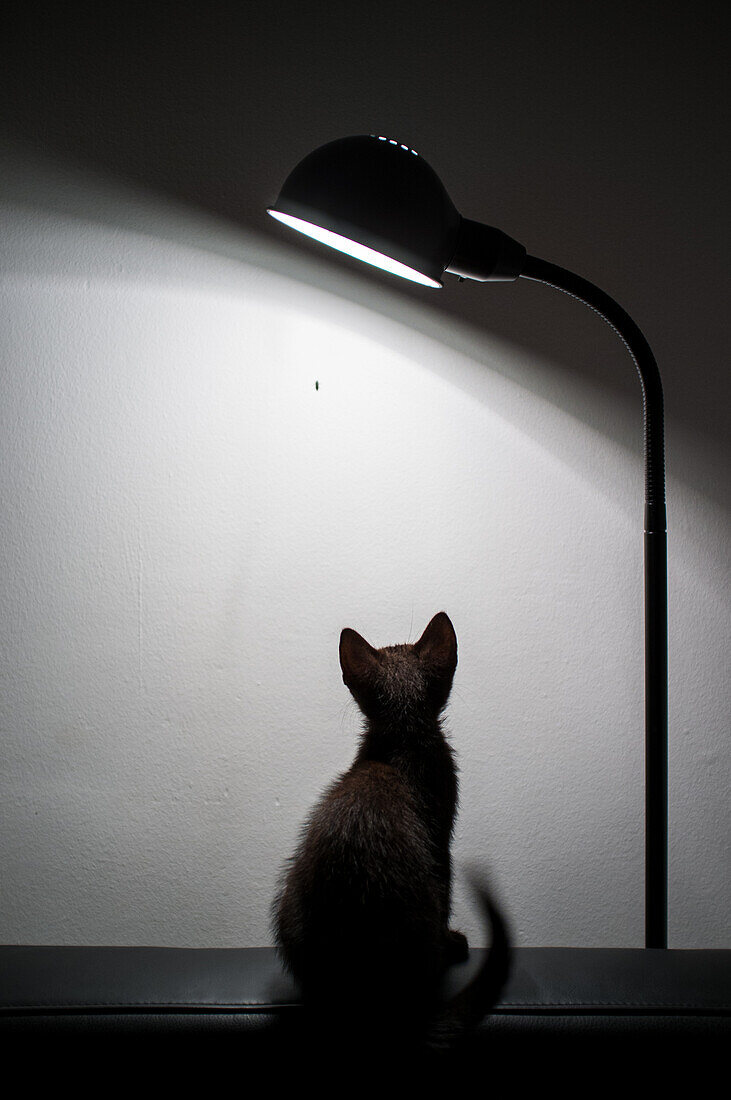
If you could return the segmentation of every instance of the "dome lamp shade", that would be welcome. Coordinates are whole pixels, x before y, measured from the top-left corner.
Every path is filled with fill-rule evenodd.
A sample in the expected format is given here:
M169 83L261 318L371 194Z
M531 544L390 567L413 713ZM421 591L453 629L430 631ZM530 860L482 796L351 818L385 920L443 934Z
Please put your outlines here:
M292 170L269 214L293 229L377 267L430 287L441 287L444 271L481 281L517 279L521 272L526 250L502 232L461 217L436 173L414 149L386 136L364 135L335 140L313 151Z

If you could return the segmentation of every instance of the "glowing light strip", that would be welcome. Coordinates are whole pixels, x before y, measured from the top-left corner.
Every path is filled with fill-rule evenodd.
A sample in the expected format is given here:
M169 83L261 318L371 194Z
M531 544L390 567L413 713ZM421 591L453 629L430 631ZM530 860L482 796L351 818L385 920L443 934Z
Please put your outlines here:
M296 230L341 252L352 256L371 265L415 282L431 287L439 288L441 284L429 277L385 255L345 237L303 220L269 208L268 213L274 218Z

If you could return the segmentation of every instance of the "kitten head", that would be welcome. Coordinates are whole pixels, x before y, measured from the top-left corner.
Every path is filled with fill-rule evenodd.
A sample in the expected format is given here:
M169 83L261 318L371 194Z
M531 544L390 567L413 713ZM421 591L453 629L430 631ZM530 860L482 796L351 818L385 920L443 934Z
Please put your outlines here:
M366 718L383 718L400 712L422 710L438 716L448 699L457 662L457 638L452 624L445 612L439 612L430 622L419 640L415 644L397 645L376 649L354 630L347 628L342 631L340 641L340 660L344 681Z

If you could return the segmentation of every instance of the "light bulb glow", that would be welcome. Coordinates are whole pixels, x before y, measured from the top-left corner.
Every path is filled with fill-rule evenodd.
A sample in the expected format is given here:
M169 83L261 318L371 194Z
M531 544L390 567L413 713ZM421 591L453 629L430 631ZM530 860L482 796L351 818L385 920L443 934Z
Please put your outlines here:
M440 288L441 283L373 249L314 224L270 208L267 212L279 221L304 234L337 250L383 270L429 287Z
M377 140L386 142L395 145L399 145L401 149L408 151L417 157L418 155L417 151L410 147L402 143L398 143L395 139L390 139L385 136L372 134L371 137L377 137Z

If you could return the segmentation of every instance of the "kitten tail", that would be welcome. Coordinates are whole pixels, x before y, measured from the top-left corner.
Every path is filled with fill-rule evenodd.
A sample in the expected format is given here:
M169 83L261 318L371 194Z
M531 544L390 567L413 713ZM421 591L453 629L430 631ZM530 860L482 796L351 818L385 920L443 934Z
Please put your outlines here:
M508 928L500 911L481 882L473 877L470 884L476 894L487 925L491 928L491 944L481 968L468 985L446 1003L430 1026L427 1038L428 1046L435 1050L451 1048L474 1029L492 1009L497 1001L509 975L511 963L511 948Z

